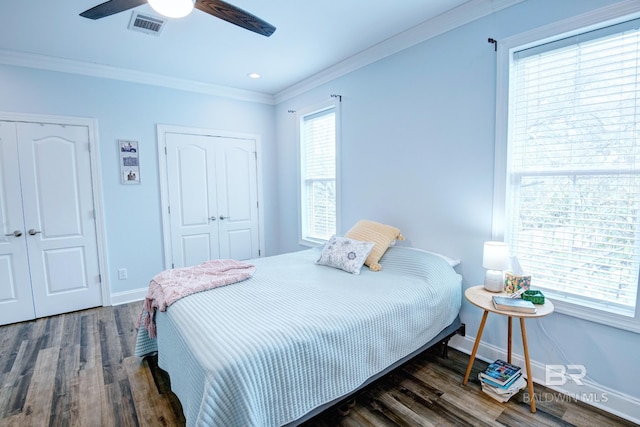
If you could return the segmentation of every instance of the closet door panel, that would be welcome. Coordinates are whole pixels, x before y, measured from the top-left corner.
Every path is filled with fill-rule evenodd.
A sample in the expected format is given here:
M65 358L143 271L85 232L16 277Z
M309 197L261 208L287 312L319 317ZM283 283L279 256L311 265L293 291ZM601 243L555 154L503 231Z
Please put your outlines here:
M99 271L95 217L91 179L91 167L88 128L81 126L23 123L18 123L18 142L24 205L24 215L35 309L37 318L101 305L102 299Z
M166 137L168 185L170 213L172 264L176 267L193 266L209 260L219 258L218 239L218 218L217 195L215 181L215 153L206 136L168 133Z
M83 173L79 168L75 152L77 141L55 137L48 137L40 140L33 141L29 161L34 163L33 168L29 171L33 176L26 175L25 179L35 192L35 198L31 206L35 215L30 215L32 222L29 227L38 225L42 232L42 239L71 239L82 235L81 205L82 187L78 181Z
M25 229L23 219L22 198L20 182L17 144L16 127L14 123L0 121L0 324L8 324L35 318L28 265Z
M225 219L219 223L220 231L220 249L221 257L240 260L244 260L258 257L259 241L258 229L259 225L258 216L257 171L256 148L255 141L224 138L219 138L216 143L217 151L217 170L216 179L219 197L218 206Z

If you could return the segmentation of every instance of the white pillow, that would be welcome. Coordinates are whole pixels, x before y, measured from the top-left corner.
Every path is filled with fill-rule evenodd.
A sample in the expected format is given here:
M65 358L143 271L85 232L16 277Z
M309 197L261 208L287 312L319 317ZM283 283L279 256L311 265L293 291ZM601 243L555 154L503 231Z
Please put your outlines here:
M332 236L325 245L319 258L316 262L316 264L337 268L353 274L360 274L360 271L367 257L376 243L370 242L364 242L344 237Z
M424 251L431 254L432 254L441 258L445 260L451 267L455 267L461 263L462 262L458 259L454 259L450 258L445 255L439 253L427 251Z

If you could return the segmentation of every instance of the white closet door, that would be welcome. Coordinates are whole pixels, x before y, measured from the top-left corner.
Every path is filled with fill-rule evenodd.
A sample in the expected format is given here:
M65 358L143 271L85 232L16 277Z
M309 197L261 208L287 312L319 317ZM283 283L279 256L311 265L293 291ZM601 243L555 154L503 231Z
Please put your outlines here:
M215 147L210 144L207 137L196 135L167 133L166 138L168 187L169 197L172 255L172 263L174 267L193 266L208 260L219 258L217 221L218 215L216 202L217 196L215 177Z
M36 318L98 306L102 303L93 194L88 128L83 126L18 123L18 146L24 214L24 222Z
M216 170L218 194L218 210L223 218L218 224L219 230L220 258L243 260L259 257L259 251L257 189L257 166L255 141L249 140L240 140L225 138L217 138L216 144L217 152L217 165Z
M27 255L26 238L23 217L22 198L20 180L16 129L15 122L0 122L0 324L8 324L35 318Z
M170 214L169 224L170 228L171 260L173 267L192 266L208 260L221 258L246 259L258 257L259 253L257 190L257 175L255 153L255 141L194 134L165 133L165 142L167 158L167 186Z

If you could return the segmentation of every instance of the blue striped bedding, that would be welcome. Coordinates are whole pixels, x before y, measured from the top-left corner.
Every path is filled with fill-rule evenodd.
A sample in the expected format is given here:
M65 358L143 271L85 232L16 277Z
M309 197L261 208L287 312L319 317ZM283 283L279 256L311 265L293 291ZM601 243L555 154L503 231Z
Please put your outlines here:
M298 420L313 409L355 390L369 378L428 342L457 317L461 302L461 278L441 257L415 249L391 246L381 260L382 272L371 272L364 266L360 275L353 275L340 270L315 264L320 252L318 248L250 261L257 266L254 276L246 281L189 296L178 301L157 316L158 340L149 340L144 329L140 329L135 354L141 356L158 349L158 365L170 374L172 390L180 399L188 426L279 426Z

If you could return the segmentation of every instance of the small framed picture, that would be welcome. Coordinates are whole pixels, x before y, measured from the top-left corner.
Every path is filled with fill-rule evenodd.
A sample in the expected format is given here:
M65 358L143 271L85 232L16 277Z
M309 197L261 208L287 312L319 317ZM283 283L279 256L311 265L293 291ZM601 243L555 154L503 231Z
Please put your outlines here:
M140 184L139 148L137 141L129 140L119 140L118 145L120 166L121 182L123 184Z

